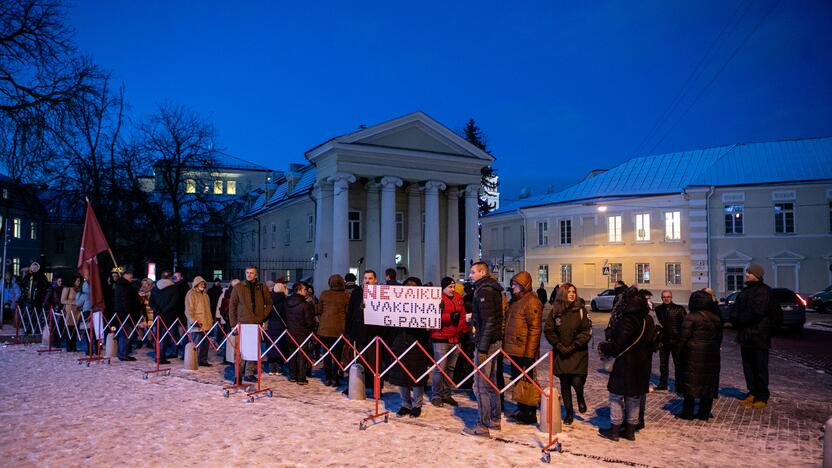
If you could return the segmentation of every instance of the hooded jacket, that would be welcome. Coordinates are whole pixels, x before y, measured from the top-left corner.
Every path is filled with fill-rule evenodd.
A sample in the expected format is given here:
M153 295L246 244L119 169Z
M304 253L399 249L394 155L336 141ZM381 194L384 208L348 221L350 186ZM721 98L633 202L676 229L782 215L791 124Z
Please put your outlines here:
M622 294L618 310L619 314L609 331L609 339L598 346L603 355L617 357L610 375L607 388L610 393L630 397L646 394L649 390L649 382L652 365L652 339L655 335L653 319L648 315L648 307L645 300L639 296L636 288L630 288Z
M345 281L340 274L331 275L328 281L329 289L321 293L316 313L319 317L318 334L325 337L337 337L344 333L350 296L345 290Z
M523 271L512 277L511 282L517 282L523 288L510 305L506 316L505 335L503 342L503 348L510 356L533 358L537 356L540 343L542 314L543 306L537 295L532 292L531 275L527 272Z
M213 325L213 318L211 313L210 298L205 290L201 291L197 288L200 283L205 283L205 279L197 275L192 282L192 286L185 296L185 314L187 318L187 326L189 329L194 322L198 322L198 325L191 330L193 331L208 331Z
M157 281L151 292L149 302L155 316L159 316L166 326L170 327L174 324L177 317L177 312L176 308L178 299L178 290L175 286L175 283L169 279L164 278Z

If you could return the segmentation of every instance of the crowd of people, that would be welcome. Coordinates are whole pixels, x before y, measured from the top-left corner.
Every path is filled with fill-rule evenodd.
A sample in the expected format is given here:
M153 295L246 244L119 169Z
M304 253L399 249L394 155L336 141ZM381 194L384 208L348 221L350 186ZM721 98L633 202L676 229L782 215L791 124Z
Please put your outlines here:
M241 324L262 324L271 341L289 332L267 351L265 373L288 376L288 381L305 386L312 373L310 362L325 354L321 376L322 384L335 388L342 386L345 364L353 360L355 349L366 350L367 363L374 361L376 336L382 338L400 360L380 383L397 386L402 400L398 416L420 418L426 399L433 407L458 406L453 392L466 390L460 383L474 368L455 348L459 347L480 369L471 380L478 411L477 423L462 432L473 437L490 437L492 431L500 431L506 396L496 389L504 387L506 366L512 381L525 371L535 380L534 370L527 369L541 356L541 338L545 338L553 352L552 368L559 380L564 424L572 424L576 413L588 412L584 389L588 374L592 321L576 286L569 283L558 285L549 296L543 285L534 292L530 273L523 271L512 277L506 290L492 275L486 262L473 263L466 283L445 276L441 281L441 328L430 329L375 326L364 322L364 294L354 274L331 274L327 289L317 295L312 285L301 280L289 285L283 280L261 282L256 266L246 267L244 279L230 281L225 287L218 277L211 284L199 275L188 282L180 272L163 271L157 282L147 277L137 281L131 272L115 267L104 285L104 320L113 326L119 361L133 361L133 349L151 345L142 338L158 316L162 334L157 358L160 364L169 364L171 359L184 359L186 342L195 343L198 366L211 366L208 350ZM661 303L654 308L651 292L617 282L612 312L596 351L609 375L607 387L611 426L600 430L600 435L611 440L635 440L636 432L645 427L644 412L650 388L653 353L659 353L659 376L654 391L668 391L671 359L675 365L675 391L684 399L678 418L708 420L719 389L722 324L715 295L708 288L691 293L687 309L673 302L672 291L661 291ZM64 346L68 352L97 351L98 340L86 341L78 330L90 322L91 303L89 285L81 276L47 278L37 263L33 263L19 282L7 272L3 284L6 307L42 307L56 311L53 327L67 332L50 334L53 346ZM737 297L732 322L737 329L748 393L742 404L763 409L768 403L768 352L772 330L777 326L779 308L758 264L747 268L745 287ZM517 424L535 424L541 394L525 377L516 383L509 395L516 408L506 419ZM256 381L256 363L243 361L233 378L237 384ZM386 270L384 284L422 287L422 280L412 276L399 283L395 269ZM375 270L364 271L361 285L380 284ZM439 363L429 375L425 374L432 364L424 352L412 350L416 342ZM364 370L366 390L373 390L375 369ZM395 362L382 349L380 371ZM508 357L492 358L501 348ZM320 341L304 339L314 332Z

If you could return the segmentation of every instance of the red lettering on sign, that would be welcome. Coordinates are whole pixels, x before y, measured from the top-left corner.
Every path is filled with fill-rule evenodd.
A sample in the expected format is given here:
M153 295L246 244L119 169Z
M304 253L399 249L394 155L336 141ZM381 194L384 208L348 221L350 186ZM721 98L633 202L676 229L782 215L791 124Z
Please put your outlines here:
M389 292L389 286L385 285L380 285L379 287L378 285L379 292L379 296L381 300L388 300L390 299Z
M370 288L369 285L365 285L363 291L363 298L366 302L367 299L377 299L378 292L378 288Z

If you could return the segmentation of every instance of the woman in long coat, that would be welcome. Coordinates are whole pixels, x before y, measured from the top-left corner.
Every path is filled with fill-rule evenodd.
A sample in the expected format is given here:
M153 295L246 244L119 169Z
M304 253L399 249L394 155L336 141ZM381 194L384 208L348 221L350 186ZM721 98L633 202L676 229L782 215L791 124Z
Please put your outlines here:
M77 350L77 339L78 335L77 330L81 320L80 314L80 310L76 304L76 295L81 291L81 276L76 276L73 280L72 284L63 288L61 295L61 302L63 305L63 309L66 325L68 331L66 348L67 352L73 352Z
M676 389L684 396L683 411L678 416L683 419L694 419L695 398L700 400L699 410L695 417L701 420L708 421L714 398L718 397L720 368L720 350L723 334L723 328L716 304L711 295L704 291L696 291L691 296L689 302L690 313L686 315L682 325L679 345L680 351L680 365L676 372Z
M574 389L578 404L578 411L583 414L587 409L584 397L584 387L588 371L588 343L592 335L592 323L585 308L585 301L578 296L576 287L570 283L566 283L559 288L556 300L552 311L547 315L544 330L547 340L552 345L554 357L553 368L554 374L558 376L561 386L561 395L567 412L563 422L570 425L573 421L574 415L572 400L572 389Z
M398 416L406 416L419 417L423 406L427 376L417 382L412 379L408 373L417 378L423 374L431 365L430 360L417 345L402 357L399 363L390 370L390 383L399 386L400 394L402 401L402 406L398 412ZM391 328L392 340L391 349L397 356L401 356L415 341L419 342L426 351L430 352L431 347L429 342L430 330L415 328ZM404 286L423 286L419 278L412 277L405 280ZM408 372L403 371L402 365L406 368Z

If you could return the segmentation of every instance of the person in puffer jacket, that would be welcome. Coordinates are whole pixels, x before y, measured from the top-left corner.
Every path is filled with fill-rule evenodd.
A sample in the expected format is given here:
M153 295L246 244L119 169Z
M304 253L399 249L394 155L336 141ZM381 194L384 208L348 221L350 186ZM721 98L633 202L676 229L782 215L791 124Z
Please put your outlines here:
M456 292L456 283L452 278L446 277L441 280L442 294L441 305L441 328L432 331L431 336L434 358L437 362L459 343L462 336L469 331L466 319L466 313L462 296ZM432 377L432 393L431 404L438 407L448 404L455 407L459 404L453 399L451 385L440 370L440 366L447 376L453 377L457 360L459 356L458 351L454 351L434 369Z
M213 326L213 318L211 313L210 298L206 292L207 282L200 276L196 276L192 282L192 286L185 296L185 313L187 320L188 327L191 331L191 339L195 344L199 344L197 352L198 366L210 367L212 365L208 361L208 355L210 344L205 336L207 331ZM190 327L196 323L193 328Z

